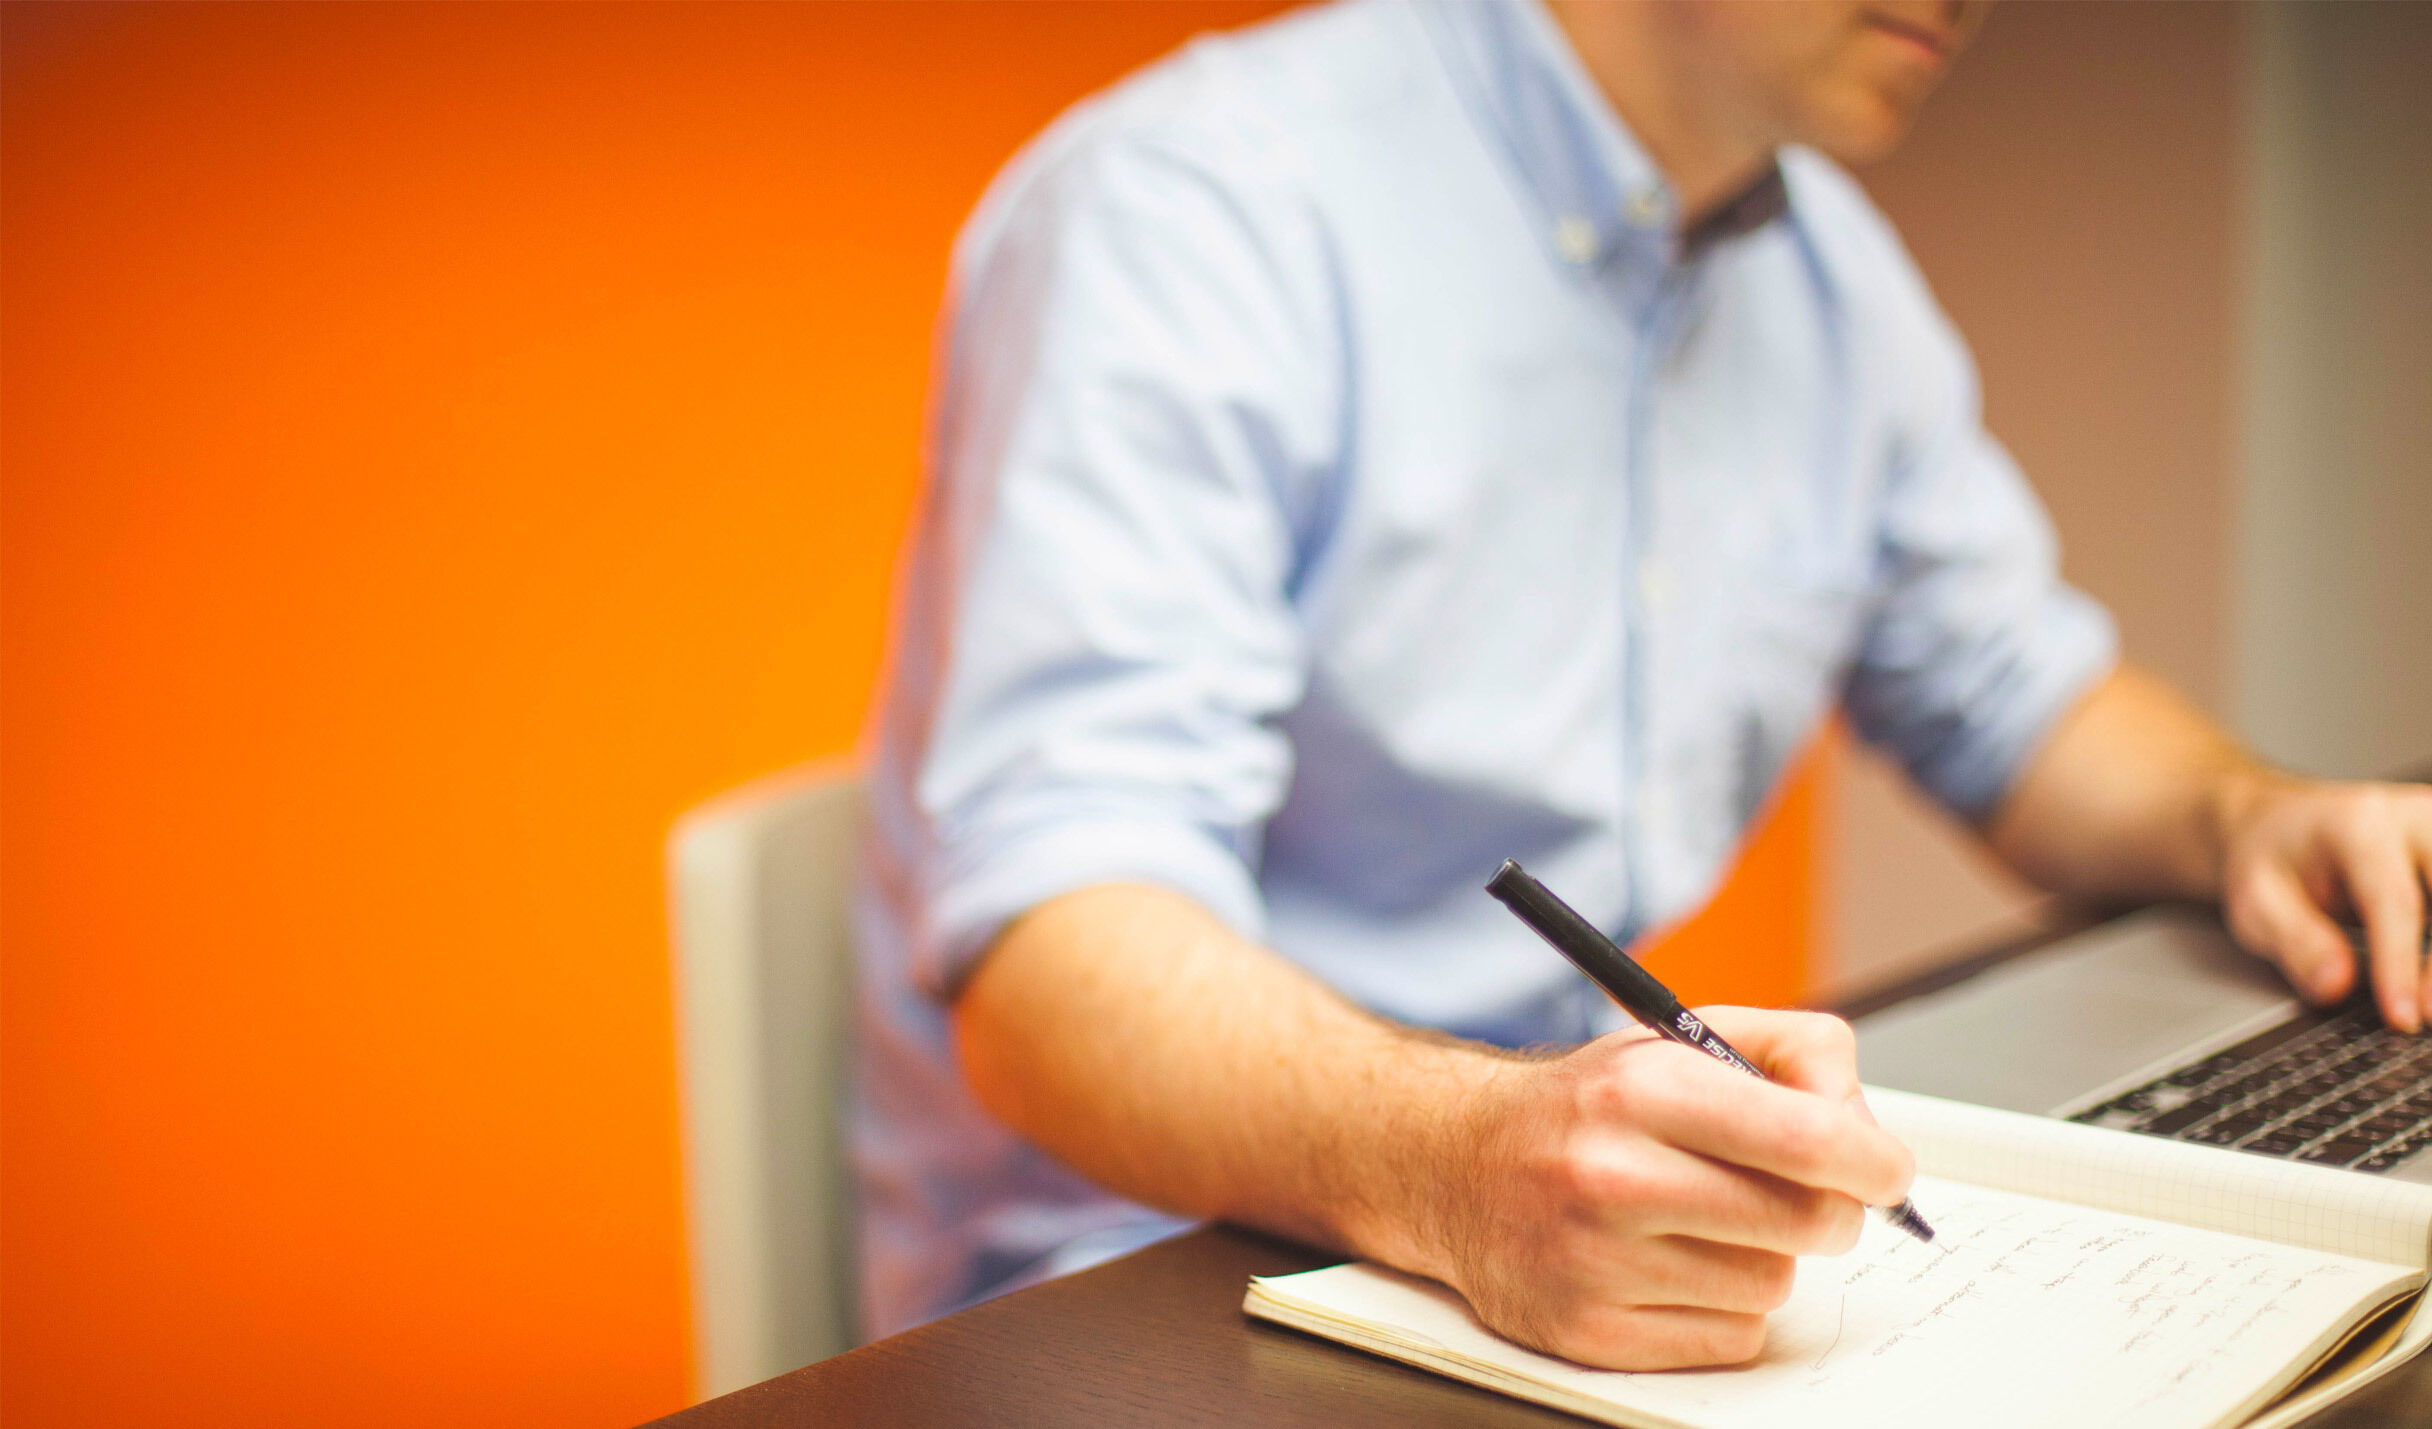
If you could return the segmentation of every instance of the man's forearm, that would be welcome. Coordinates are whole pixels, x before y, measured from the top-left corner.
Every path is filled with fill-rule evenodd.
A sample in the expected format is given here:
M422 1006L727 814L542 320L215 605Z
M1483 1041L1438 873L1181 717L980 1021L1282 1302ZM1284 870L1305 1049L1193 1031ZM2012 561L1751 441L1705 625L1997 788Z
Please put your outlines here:
M2281 778L2247 756L2238 745L2173 689L2124 663L2066 714L2029 763L1985 831L1991 845L2010 865L2043 888L2080 897L2217 897L2221 890L2225 832L2254 794Z
M1104 886L1057 897L1014 922L987 955L955 1004L955 1030L965 1076L989 1112L1096 1182L1134 1199L1182 1214L1220 1217L1426 1270L1432 1257L1412 1232L1427 1212L1408 1192L1425 1181L1419 1161L1453 1159L1462 1119L1505 1058L1489 1049L1404 1029L1365 1014L1271 952L1240 939L1193 901L1153 887Z

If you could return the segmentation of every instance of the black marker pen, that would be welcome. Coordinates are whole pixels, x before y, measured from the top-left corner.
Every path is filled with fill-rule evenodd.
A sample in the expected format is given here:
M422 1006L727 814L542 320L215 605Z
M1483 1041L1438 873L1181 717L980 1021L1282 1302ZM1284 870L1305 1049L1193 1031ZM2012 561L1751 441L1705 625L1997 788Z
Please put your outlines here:
M1484 887L1593 980L1636 1019L1664 1038L1695 1048L1747 1074L1761 1078L1766 1075L1681 1004L1674 994L1613 942L1515 862L1508 859ZM1872 1208L1893 1225L1922 1242L1930 1242L1935 1234L1910 1201L1904 1199L1898 1206Z

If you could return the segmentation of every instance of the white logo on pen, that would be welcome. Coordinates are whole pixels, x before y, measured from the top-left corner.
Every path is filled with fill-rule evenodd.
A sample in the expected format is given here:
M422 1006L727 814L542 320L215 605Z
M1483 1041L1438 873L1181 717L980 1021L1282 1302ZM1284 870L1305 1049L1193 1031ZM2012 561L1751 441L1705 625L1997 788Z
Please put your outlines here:
M1693 1039L1702 1039L1704 1034L1703 1024L1691 1013L1685 1010L1678 1015L1677 1026Z

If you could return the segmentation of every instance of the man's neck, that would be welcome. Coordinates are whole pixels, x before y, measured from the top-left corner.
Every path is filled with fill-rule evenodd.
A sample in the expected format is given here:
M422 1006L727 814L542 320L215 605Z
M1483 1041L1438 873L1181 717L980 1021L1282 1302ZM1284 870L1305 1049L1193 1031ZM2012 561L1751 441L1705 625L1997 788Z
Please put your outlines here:
M1549 8L1592 78L1674 190L1683 229L1693 228L1754 183L1772 160L1774 144L1754 123L1741 121L1715 99L1720 87L1687 62L1687 47L1666 44L1665 18L1657 7L1624 0L1549 0Z

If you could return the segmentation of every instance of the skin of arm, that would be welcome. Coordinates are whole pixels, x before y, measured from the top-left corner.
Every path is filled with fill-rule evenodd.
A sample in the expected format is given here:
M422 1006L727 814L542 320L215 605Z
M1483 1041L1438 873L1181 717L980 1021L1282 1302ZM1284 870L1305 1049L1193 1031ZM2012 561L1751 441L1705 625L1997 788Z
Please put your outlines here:
M2432 878L2432 787L2306 780L2266 768L2161 681L2124 663L2063 716L1995 812L1985 831L1995 851L2031 880L2053 891L2090 898L2217 898L2237 939L2280 965L2300 992L2319 1002L2336 1001L2353 986L2355 966L2334 917L2358 918L2365 926L2376 998L2390 1025L2412 1033L2432 1014L2432 984L2422 969L2426 881Z
M1844 1023L1816 1014L1709 1009L1711 1022L1779 1081L1768 1085L1644 1033L1620 1032L1558 1055L1520 1056L1387 1022L1355 1008L1274 953L1238 937L1191 900L1157 888L1111 884L1065 894L1030 911L1002 933L955 999L953 1027L965 1077L986 1110L1099 1184L1176 1213L1229 1219L1392 1264L1455 1286L1491 1327L1516 1340L1594 1366L1647 1369L1742 1361L1762 1348L1764 1316L1789 1294L1796 1254L1839 1252L1855 1242L1862 1204L1897 1202L1914 1170L1905 1149L1871 1123L1858 1099L1853 1042Z

